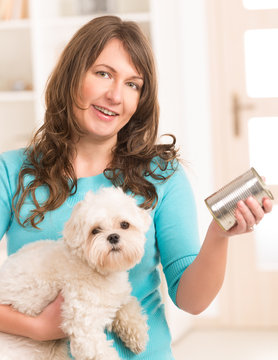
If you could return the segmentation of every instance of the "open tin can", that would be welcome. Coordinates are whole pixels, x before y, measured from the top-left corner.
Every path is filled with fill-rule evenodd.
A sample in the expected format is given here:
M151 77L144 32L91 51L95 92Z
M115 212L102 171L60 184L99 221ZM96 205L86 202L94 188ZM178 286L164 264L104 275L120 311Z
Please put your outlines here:
M235 179L207 198L205 200L206 205L217 222L226 232L236 224L235 211L237 204L240 200L245 200L252 195L262 206L262 198L267 197L274 200L273 195L269 189L267 189L264 182L254 168L252 168Z

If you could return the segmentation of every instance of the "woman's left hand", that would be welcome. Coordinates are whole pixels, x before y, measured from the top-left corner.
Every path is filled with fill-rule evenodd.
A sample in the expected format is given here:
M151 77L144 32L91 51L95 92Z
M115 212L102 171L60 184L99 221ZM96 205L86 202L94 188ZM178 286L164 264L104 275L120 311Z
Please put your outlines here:
M268 198L263 198L263 206L261 206L257 200L253 197L249 197L244 201L238 201L237 207L235 211L235 215L237 222L230 230L226 231L223 230L219 227L218 231L222 231L223 233L222 235L230 237L231 236L251 232L254 230L254 226L259 224L259 223L263 218L265 214L271 212L272 208L272 201Z

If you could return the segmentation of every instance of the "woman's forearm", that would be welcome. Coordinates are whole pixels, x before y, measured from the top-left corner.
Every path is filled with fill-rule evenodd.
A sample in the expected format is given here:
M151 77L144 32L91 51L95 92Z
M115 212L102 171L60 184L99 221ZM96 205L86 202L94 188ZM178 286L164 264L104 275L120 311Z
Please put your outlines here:
M213 221L208 230L207 234L200 251L194 262L185 270L181 278L177 292L177 305L182 309L193 314L198 314L207 308L208 306L218 293L223 283L226 267L228 243L228 237L221 235L214 231L214 227L217 226Z
M0 305L0 331L3 332L16 335L33 338L35 330L34 327L34 318L30 316L21 313L15 310L9 305Z
M230 236L238 235L250 232L253 226L261 221L265 213L269 213L272 209L272 204L271 200L267 198L263 199L263 208L254 197L250 197L244 201L239 201L235 214L237 224L228 231L224 231L213 219L209 227L204 241L200 251L194 262L185 270L180 280L177 292L177 305L182 309L193 314L197 314L205 310L218 293L222 285L224 279L226 266L228 245L228 240Z
M0 305L0 332L2 332L28 337L34 340L41 341L54 340L66 337L60 326L62 320L61 315L61 305L63 301L63 297L60 293L56 299L47 306L39 315L34 317L23 314L15 310L10 305Z

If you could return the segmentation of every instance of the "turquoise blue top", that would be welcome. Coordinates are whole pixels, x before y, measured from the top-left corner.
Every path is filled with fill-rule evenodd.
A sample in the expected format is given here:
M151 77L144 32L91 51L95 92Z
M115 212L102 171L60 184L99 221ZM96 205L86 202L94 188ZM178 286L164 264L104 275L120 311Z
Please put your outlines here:
M130 351L111 333L106 335L110 338L114 338L114 345L122 359L147 360L168 360L173 359L171 348L171 337L166 321L161 295L159 288L161 280L158 264L161 262L167 281L169 294L175 304L176 300L176 293L181 275L187 267L195 258L199 250L199 242L196 215L195 204L191 187L183 169L181 165L167 182L161 182L150 177L147 179L155 184L158 195L158 203L152 213L153 222L147 234L147 239L145 247L145 254L140 264L136 265L129 273L129 278L133 289L133 293L140 301L148 317L149 333L149 340L146 351L136 356ZM46 213L44 221L39 225L40 230L31 227L25 228L19 225L14 216L11 204L13 196L16 190L19 170L24 160L24 151L21 149L0 154L0 240L6 233L8 254L12 254L21 248L24 244L42 239L51 239L55 240L61 237L64 224L68 219L75 204L83 198L88 190L96 191L101 187L109 187L113 184L102 174L93 177L79 178L76 194L70 196L60 208ZM27 199L21 213L23 219L34 206L31 199ZM42 187L37 190L38 199L43 200L47 195L46 188Z

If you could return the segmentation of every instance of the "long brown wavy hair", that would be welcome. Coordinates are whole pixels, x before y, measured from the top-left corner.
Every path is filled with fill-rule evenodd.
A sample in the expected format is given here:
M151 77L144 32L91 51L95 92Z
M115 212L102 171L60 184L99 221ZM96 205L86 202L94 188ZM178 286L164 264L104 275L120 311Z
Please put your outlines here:
M157 144L159 109L157 97L157 81L155 65L152 51L149 42L136 23L129 21L124 21L115 16L102 16L92 20L78 30L63 51L57 64L48 81L45 95L46 109L44 123L35 134L25 151L26 159L20 171L17 191L13 199L13 205L16 217L21 225L31 224L35 229L44 218L44 214L61 206L68 197L77 191L77 179L71 162L75 154L75 143L73 139L82 137L85 133L79 126L73 110L78 101L83 77L98 57L109 40L116 38L122 42L138 72L143 75L144 83L141 93L139 103L136 111L130 120L119 132L116 146L113 150L113 157L112 161L104 172L105 176L110 179L115 186L121 186L124 191L130 190L133 194L143 196L144 200L142 207L149 208L156 205L157 195L154 185L148 180L148 176L158 180L165 181L169 176L158 175L156 171L157 167L164 171L170 167L174 170L174 165L177 154L175 147L175 137L171 135L172 141L168 144ZM20 210L27 196L31 196L35 206L28 217L21 223L20 218ZM47 187L49 195L47 200L43 203L38 203L35 192L41 186ZM23 179L27 174L32 180L25 184ZM155 159L156 166L151 166Z

